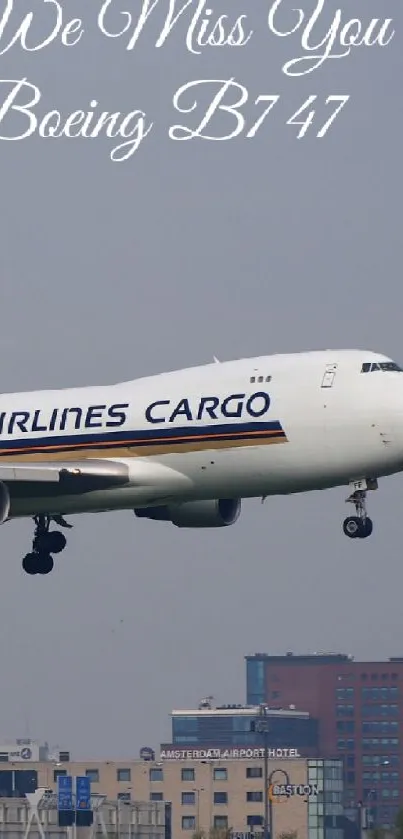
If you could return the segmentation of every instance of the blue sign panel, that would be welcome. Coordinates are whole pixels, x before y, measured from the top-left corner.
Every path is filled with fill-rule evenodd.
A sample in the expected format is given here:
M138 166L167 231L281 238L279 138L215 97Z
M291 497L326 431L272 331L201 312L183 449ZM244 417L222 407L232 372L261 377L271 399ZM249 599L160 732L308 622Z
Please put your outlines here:
M76 810L91 810L91 801L90 778L85 776L81 776L76 778Z
M57 801L58 810L73 810L73 801L72 780L72 776L58 776L57 782L58 786L58 803Z

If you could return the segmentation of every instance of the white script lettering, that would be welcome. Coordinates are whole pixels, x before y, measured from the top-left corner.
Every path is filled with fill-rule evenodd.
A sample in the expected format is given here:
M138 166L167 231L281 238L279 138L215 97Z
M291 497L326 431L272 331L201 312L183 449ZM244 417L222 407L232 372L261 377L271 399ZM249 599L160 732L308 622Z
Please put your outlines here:
M186 36L186 46L190 53L200 54L205 46L245 46L252 36L253 30L245 34L244 23L248 17L244 14L239 16L234 23L228 23L229 31L226 30L227 15L223 14L216 20L212 19L213 9L206 8L207 0L187 0L180 8L177 0L168 0L169 6L162 29L155 43L156 48L163 46L171 32L182 16L188 9L193 12ZM123 16L125 22L124 27L117 31L112 31L107 28L106 14L115 0L104 0L98 16L98 25L101 31L105 36L115 38L120 37L131 29L126 49L131 51L136 44L141 33L148 19L156 7L160 4L160 0L142 0L141 10L135 23L131 12L120 11L118 15ZM163 0L162 7L166 6L167 0Z
M301 76L309 73L318 68L329 58L342 58L349 55L353 46L387 46L394 36L395 31L389 29L394 20L388 18L381 20L374 17L366 26L357 17L342 24L342 10L336 10L333 20L324 38L316 43L312 43L313 30L320 16L325 4L325 0L317 0L317 5L302 31L301 46L306 52L317 53L313 55L305 55L287 62L282 69L285 74L291 76ZM286 37L295 33L302 25L305 19L305 12L300 8L291 10L297 13L298 19L293 27L287 31L282 31L276 26L277 14L284 0L275 0L269 11L268 18L269 29L276 35L280 37ZM344 49L338 52L332 50L338 46ZM303 63L307 69L300 69Z
M27 38L34 16L33 12L26 14L15 33L11 38L7 45L0 49L0 55L5 54L17 41L23 49L30 52L38 51L46 47L60 35L62 44L67 47L74 46L80 39L84 31L82 25L81 19L76 18L63 25L63 12L62 7L57 0L43 0L44 5L51 4L52 11L50 24L48 27L49 34L43 39L34 44L28 45ZM6 5L0 20L0 44L10 21L14 6L14 0L7 0ZM68 42L67 37L76 34L76 37ZM46 18L42 12L41 20Z
M63 136L70 138L97 138L101 131L106 128L106 135L110 138L122 137L125 141L114 147L110 155L112 162L121 162L127 160L138 148L153 126L152 122L146 127L146 114L140 110L136 110L124 115L119 112L111 113L104 111L97 117L92 110L87 112L79 110L63 118L59 111L55 110L49 111L40 120L32 111L42 98L39 88L29 82L25 78L18 80L0 80L0 90L2 85L12 85L11 89L0 108L0 127L9 112L14 111L18 112L28 119L28 125L24 133L8 135L0 133L0 140L20 140L28 138L36 132L43 138L59 138ZM29 89L22 98L23 104L16 104L17 95L25 88ZM96 108L98 104L96 100L91 100L90 108Z
M169 138L176 140L187 140L196 137L211 140L226 140L231 139L236 136L243 130L245 123L245 119L238 109L248 100L248 92L246 88L232 79L226 80L219 80L211 79L209 80L199 80L185 84L178 89L174 95L173 100L174 107L182 113L188 113L193 111L197 106L197 101L196 99L190 107L180 107L179 100L188 89L196 86L210 84L220 85L219 89L208 108L197 128L193 130L185 126L179 125L171 126L169 130ZM235 117L236 121L236 126L232 133L221 136L211 136L202 133L205 128L217 110L226 112ZM220 104L230 86L240 89L241 93L237 100L231 105Z

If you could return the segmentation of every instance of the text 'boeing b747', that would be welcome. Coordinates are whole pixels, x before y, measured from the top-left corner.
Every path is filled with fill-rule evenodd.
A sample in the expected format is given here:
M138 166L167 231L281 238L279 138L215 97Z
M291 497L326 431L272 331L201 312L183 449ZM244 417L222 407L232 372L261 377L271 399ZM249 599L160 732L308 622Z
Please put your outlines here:
M32 517L35 525L32 549L23 559L23 569L29 574L47 574L53 569L53 555L62 552L67 542L62 530L52 529L53 522L61 528L70 527L64 517L87 512L132 510L137 516L189 528L229 526L237 521L241 508L241 499L319 490L344 485L349 487L349 499L355 506L354 514L343 520L344 533L351 538L366 538L373 530L366 509L367 490L376 489L379 478L403 471L403 370L387 356L356 350L325 351L266 356L196 367L107 386L7 394L0 395L0 523L22 517Z

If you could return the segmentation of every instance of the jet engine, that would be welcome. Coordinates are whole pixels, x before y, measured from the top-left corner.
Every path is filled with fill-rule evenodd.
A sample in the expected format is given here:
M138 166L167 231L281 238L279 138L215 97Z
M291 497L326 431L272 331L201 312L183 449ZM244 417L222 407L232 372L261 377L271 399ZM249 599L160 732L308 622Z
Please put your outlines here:
M0 481L0 524L3 524L7 519L9 515L10 505L10 496L9 491L7 485Z
M213 500L195 501L169 505L134 509L135 515L140 518L146 518L159 521L168 521L181 528L192 528L221 527L234 524L240 515L241 509L241 499L215 499Z

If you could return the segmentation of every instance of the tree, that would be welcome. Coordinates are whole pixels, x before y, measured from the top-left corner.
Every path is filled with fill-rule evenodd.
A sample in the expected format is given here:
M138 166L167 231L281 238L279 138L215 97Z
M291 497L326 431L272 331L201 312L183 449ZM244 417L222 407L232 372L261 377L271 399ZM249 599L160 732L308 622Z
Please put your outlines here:
M209 839L231 839L232 830L229 828L216 828L212 827L209 832Z
M199 830L193 833L192 839L231 839L232 830L229 828L217 828L211 827L207 835L204 830Z
M368 831L370 839L386 839L386 837L388 833L388 831L384 829L379 827L376 827Z

